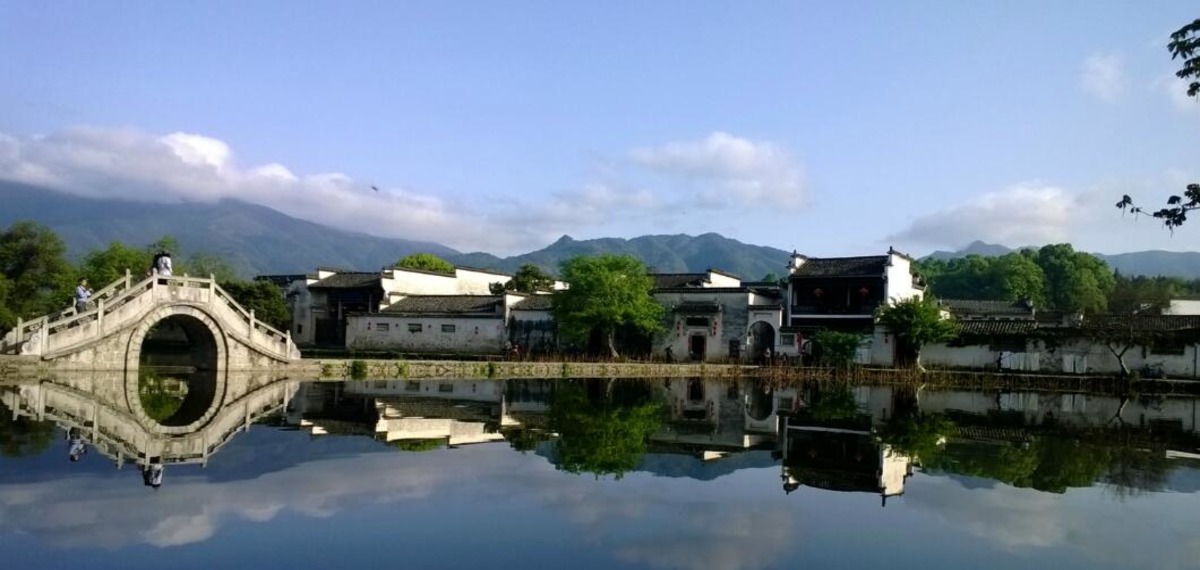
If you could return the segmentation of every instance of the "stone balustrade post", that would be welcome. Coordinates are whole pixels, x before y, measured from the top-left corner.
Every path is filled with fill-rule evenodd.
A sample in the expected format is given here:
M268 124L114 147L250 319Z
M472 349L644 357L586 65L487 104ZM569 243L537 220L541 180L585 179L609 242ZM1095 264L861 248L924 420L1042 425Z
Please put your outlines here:
M249 309L249 325L248 336L252 341L255 327L256 318L254 309Z
M102 298L97 301L97 323L96 327L97 331L97 334L102 334L103 329L103 325L105 304L105 300L106 299Z
M17 346L19 347L23 339L23 331L24 325L23 320L18 316L15 332L15 341Z

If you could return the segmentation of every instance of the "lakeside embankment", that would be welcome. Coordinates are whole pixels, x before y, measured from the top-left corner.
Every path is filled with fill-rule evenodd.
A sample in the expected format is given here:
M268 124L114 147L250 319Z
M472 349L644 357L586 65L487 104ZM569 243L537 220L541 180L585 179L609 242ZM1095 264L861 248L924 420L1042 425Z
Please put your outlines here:
M698 363L546 361L365 359L337 358L306 358L289 365L258 372L304 380L327 381L365 380L478 379L616 378L647 379L676 378L759 378L781 384L802 381L836 381L859 385L917 384L930 388L964 388L993 390L1128 393L1155 394L1200 394L1200 381L1188 379L1123 380L1113 377L1052 374L1000 373L992 371L930 370L923 372L907 369L857 367L840 371L827 368ZM0 382L36 381L61 374L84 374L88 371L60 369L35 357L0 356Z

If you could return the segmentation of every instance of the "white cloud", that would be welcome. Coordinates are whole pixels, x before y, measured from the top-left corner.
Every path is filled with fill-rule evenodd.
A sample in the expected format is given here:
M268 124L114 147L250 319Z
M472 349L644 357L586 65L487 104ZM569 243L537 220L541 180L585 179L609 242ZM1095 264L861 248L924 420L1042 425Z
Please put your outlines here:
M702 203L715 207L731 207L739 209L794 209L802 205L805 197L804 170L790 152L771 142L750 140L722 132L715 132L701 140L672 142L658 146L637 148L630 151L629 157L633 164L662 175L683 180L691 184L689 189Z
M777 212L800 206L804 196L804 177L799 163L781 146L716 132L704 139L633 149L622 158L592 165L599 171L572 189L540 196L516 194L481 196L472 201L404 188L374 187L340 172L301 174L281 163L239 165L235 150L223 140L199 134L178 132L160 136L129 128L74 127L43 136L14 136L0 133L0 178L87 197L161 202L239 200L271 207L288 215L345 230L382 236L434 241L465 250L485 250L500 254L540 246L561 234L599 226L610 232L643 232L648 225L661 229L681 224L681 229L713 228L732 210Z
M1187 96L1189 82L1180 79L1171 72L1154 81L1152 85L1166 95L1175 109L1183 113L1195 116L1200 116L1200 98Z
M1086 91L1106 101L1114 101L1119 98L1123 91L1125 85L1124 62L1121 56L1114 54L1095 53L1089 56L1084 61L1080 79L1083 87Z
M904 230L888 238L911 244L958 247L976 239L1010 246L1035 245L1068 241L1071 228L1080 221L1080 201L1078 196L1058 187L1035 182L1015 185L1001 191L986 193L968 202L918 217Z
M133 129L77 127L43 136L18 137L0 134L0 178L84 196L160 202L238 200L264 205L299 218L350 231L366 231L376 235L435 241L458 247L503 246L531 239L531 234L519 228L500 231L486 215L474 212L459 202L402 188L382 188L378 191L340 172L299 175L280 163L244 167L237 164L234 152L225 141L197 134L179 133L157 136Z

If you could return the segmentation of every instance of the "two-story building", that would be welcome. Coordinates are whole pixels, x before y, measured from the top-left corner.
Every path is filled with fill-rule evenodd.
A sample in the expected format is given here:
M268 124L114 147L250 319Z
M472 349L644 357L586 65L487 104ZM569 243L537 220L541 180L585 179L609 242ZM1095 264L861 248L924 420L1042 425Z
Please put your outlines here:
M858 361L864 363L892 365L894 348L886 331L876 329L875 311L886 303L923 297L926 283L912 269L913 258L890 248L885 255L869 256L819 258L793 253L788 268L784 306L785 316L781 334L780 350L787 355L800 355L805 349L805 345L817 331L826 330L856 333L863 336L864 342L859 352Z

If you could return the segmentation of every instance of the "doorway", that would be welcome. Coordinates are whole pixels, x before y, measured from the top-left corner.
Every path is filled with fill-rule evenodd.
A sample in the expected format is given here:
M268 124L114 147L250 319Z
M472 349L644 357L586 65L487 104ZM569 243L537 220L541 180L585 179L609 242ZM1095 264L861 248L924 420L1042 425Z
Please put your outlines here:
M689 356L694 361L701 361L705 360L706 352L706 337L702 335L694 335L689 338Z

